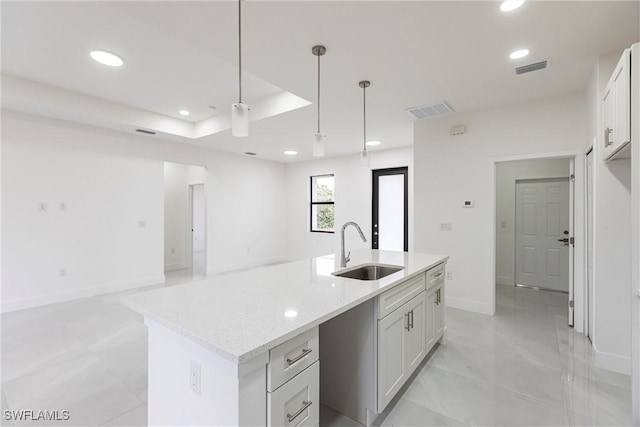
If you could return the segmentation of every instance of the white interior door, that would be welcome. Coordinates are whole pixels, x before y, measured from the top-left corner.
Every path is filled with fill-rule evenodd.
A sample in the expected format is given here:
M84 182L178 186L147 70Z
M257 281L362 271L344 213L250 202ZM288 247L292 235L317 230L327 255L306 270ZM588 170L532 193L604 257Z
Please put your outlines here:
M587 229L586 231L587 253L587 296L586 300L587 310L586 329L585 334L591 339L594 330L593 325L594 316L593 313L594 290L593 267L594 254L593 247L593 195L593 191L594 187L593 182L593 161L594 155L592 150L586 155L587 185L587 198L586 203L587 207L586 218Z
M204 184L195 184L191 186L191 217L192 231L191 235L192 243L192 265L193 273L202 274L206 274L206 202L205 197Z
M516 256L515 260L516 268L516 284L532 287L569 292L569 286L570 188L568 179L526 180L516 182Z
M575 193L574 189L575 183L575 159L571 157L570 162L569 199L569 232L568 236L570 240L566 245L569 251L568 274L569 278L568 283L569 288L568 290L569 294L568 303L568 322L569 326L574 326L574 268L573 270L574 262L574 243L573 239L574 233L574 211Z

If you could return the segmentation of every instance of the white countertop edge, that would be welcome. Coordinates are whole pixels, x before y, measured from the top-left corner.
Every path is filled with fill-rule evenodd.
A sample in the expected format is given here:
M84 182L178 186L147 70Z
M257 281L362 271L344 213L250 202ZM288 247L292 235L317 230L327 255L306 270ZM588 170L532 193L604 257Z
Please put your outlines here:
M199 337L182 328L127 300L121 300L122 304L161 325L189 339L220 356L238 365L246 363L255 357L285 342L290 339L315 327L347 311L352 308L377 296L404 281L423 273L428 270L448 260L449 256L434 254L439 257L438 260L416 271L410 275L404 276L360 298L308 323L293 330L240 355L230 353L206 340ZM357 279L346 279L349 280L359 280ZM349 267L342 270L350 269Z

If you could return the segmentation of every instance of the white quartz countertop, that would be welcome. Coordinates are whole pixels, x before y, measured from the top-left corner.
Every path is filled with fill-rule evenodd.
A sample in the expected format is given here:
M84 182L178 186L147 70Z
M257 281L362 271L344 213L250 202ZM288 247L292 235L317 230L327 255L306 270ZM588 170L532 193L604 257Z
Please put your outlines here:
M366 281L332 276L332 272L339 270L339 256L331 255L267 267L226 275L212 276L200 281L123 296L121 300L123 304L152 320L190 339L236 364L242 364L256 356L372 298L406 279L447 260L448 256L431 254L368 250L359 250L352 253L348 268L367 263L377 263L404 266L403 270L378 280Z

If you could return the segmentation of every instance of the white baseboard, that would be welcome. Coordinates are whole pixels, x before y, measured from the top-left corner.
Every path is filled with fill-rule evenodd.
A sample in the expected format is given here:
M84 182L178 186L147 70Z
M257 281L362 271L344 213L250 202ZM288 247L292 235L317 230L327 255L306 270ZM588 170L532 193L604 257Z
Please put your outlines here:
M593 346L595 355L595 359L594 363L596 367L628 375L631 375L632 365L630 357L627 357L599 351L594 342Z
M514 285L514 282L511 276L501 276L497 275L496 278L496 284L501 285Z
M164 283L165 279L164 275L160 275L151 277L121 282L117 282L96 286L70 290L53 294L39 296L21 299L2 301L1 312L4 313L31 308L83 298L147 286Z
M445 298L445 306L453 308L483 314L489 315L493 315L494 313L489 304L484 303L472 300L469 300L447 296Z
M164 270L166 272L184 269L188 268L187 261L182 262L170 264L166 264Z
M267 258L243 263L231 264L221 266L217 266L207 269L207 275L216 275L230 273L261 267L286 263L300 260L300 258L288 257L274 257L272 258Z

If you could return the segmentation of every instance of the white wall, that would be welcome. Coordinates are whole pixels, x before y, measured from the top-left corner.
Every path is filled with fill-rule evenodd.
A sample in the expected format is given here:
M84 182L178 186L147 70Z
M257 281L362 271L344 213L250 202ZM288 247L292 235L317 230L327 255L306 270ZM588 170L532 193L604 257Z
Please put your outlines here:
M164 272L190 267L189 240L191 236L189 196L189 186L195 184L204 184L206 180L206 169L202 167L169 162L164 162Z
M423 252L450 254L448 269L454 277L447 285L447 305L459 308L493 315L495 307L494 162L498 160L514 160L544 153L544 157L561 157L583 150L586 134L584 94L574 94L472 113L460 113L439 118L417 121L414 126L415 204L415 250ZM450 137L451 125L467 125L467 134ZM441 222L453 223L453 232L439 231ZM582 265L577 265L576 283L583 283ZM462 208L462 202L469 199L475 200L475 208ZM576 229L582 229L583 215L576 218ZM576 210L583 213L582 200L576 198ZM576 192L582 192L583 181L576 180ZM582 172L583 159L577 159L577 172ZM582 250L577 239L576 254Z
M208 270L213 272L268 262L285 254L285 169L282 164L202 149L196 147L48 119L4 110L2 114L2 226L2 310L6 311L162 282L164 262L163 255L163 161L170 161L207 167L208 233ZM47 212L38 212L38 202L48 202ZM59 277L60 268L66 268L66 277ZM65 212L58 209L61 202L67 203Z
M588 145L594 146L594 328L592 339L596 356L595 361L597 366L625 373L631 373L631 299L629 295L631 276L631 172L630 159L618 160L611 162L603 162L603 134L601 102L603 91L623 51L616 51L599 58L588 91L588 102L591 107L588 112Z
M515 257L515 191L516 180L569 177L570 173L568 159L538 159L534 160L525 160L497 163L496 169L496 284L514 285Z
M361 164L359 155L355 155L297 163L287 165L287 209L288 253L293 257L303 257L318 256L330 253L340 253L340 228L346 221L354 221L360 225L367 239L366 243L361 242L356 230L350 228L346 230L345 237L347 251L359 248L371 248L372 182L372 170L405 166L409 168L409 250L413 249L413 152L411 148L374 151L370 153L370 168L365 167ZM336 233L313 233L309 231L310 175L335 174L335 203Z
M632 73L632 90L631 103L632 125L631 135L632 153L632 280L631 284L632 300L631 326L632 336L632 413L635 425L640 425L640 43L635 43L632 49L632 70L636 70Z

